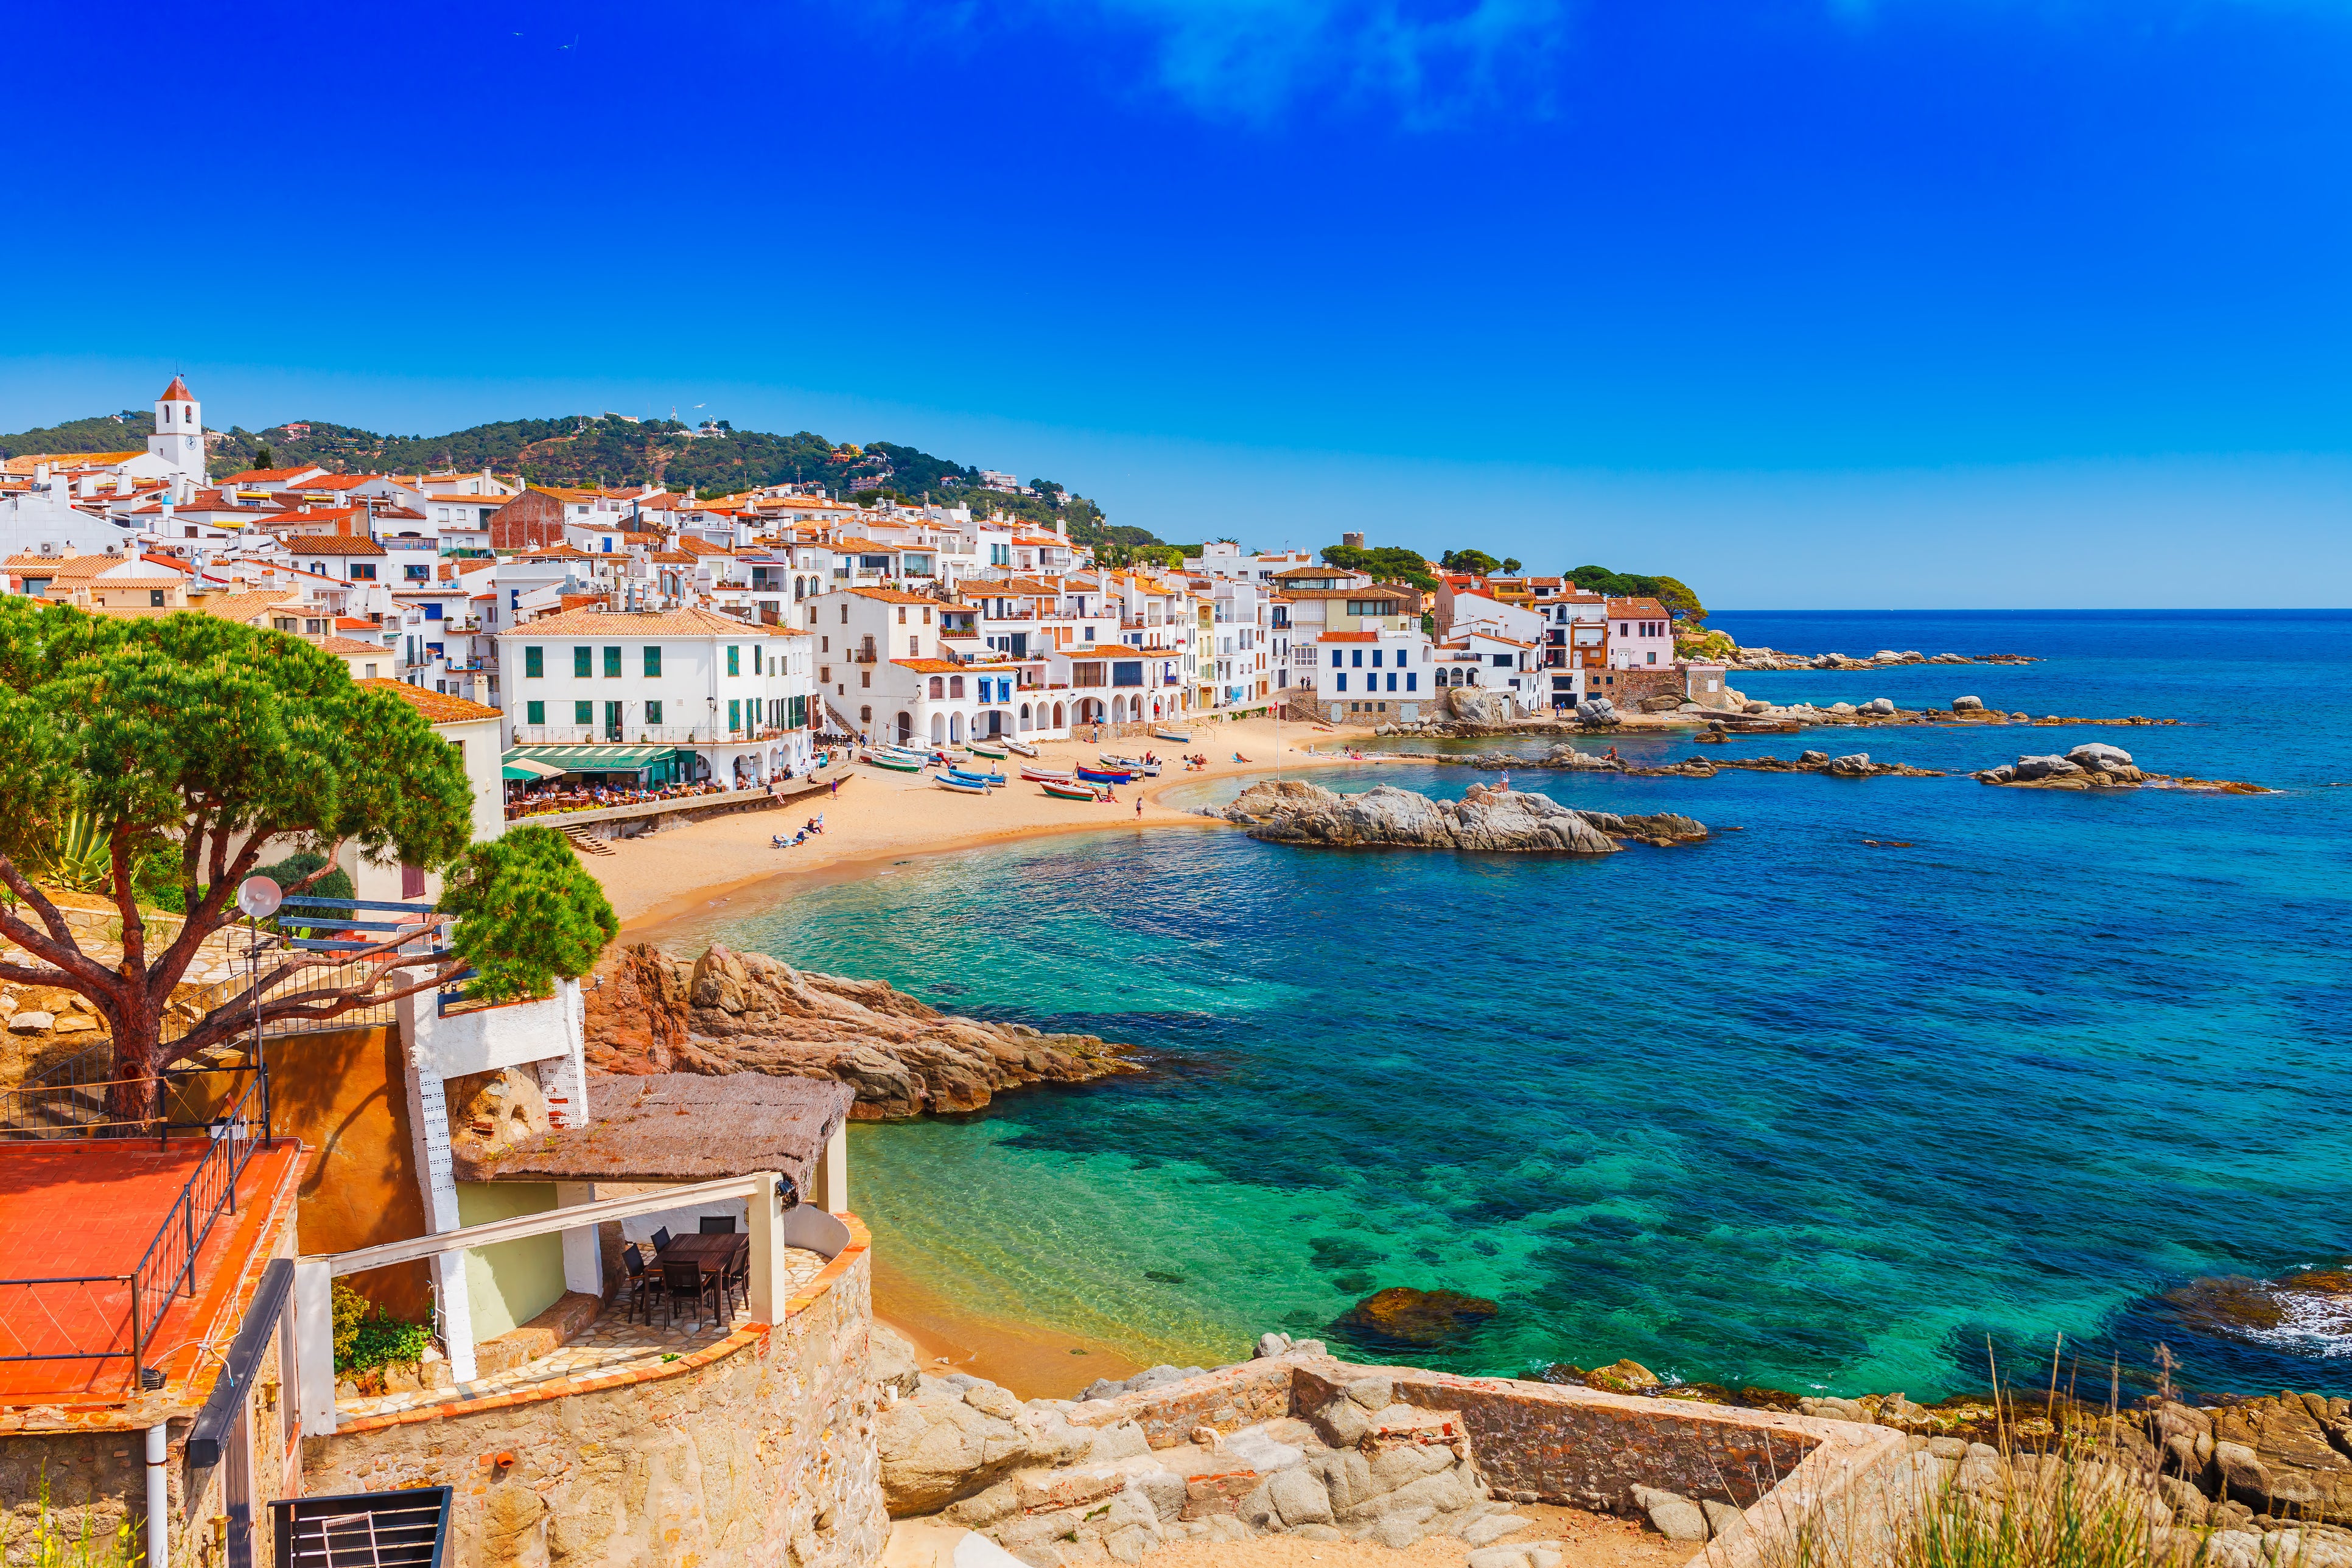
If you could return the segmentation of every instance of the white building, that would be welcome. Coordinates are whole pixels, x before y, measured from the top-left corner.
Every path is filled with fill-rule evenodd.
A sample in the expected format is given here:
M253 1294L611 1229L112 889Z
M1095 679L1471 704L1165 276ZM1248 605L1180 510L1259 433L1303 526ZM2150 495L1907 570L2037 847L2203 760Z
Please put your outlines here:
M410 703L457 752L466 774L471 801L471 837L476 843L501 837L505 826L499 714L495 710L459 698L432 692L392 679L362 678L360 684L392 692ZM353 897L362 900L437 900L442 889L440 874L401 864L378 865L367 859L354 843L345 843L338 861L355 884Z
M515 746L570 748L562 761L576 773L635 773L652 783L710 780L732 788L757 787L786 770L803 772L812 760L810 638L790 628L749 626L701 609L684 608L659 612L567 611L530 621L498 635L499 693ZM592 768L593 748L611 748L611 768Z

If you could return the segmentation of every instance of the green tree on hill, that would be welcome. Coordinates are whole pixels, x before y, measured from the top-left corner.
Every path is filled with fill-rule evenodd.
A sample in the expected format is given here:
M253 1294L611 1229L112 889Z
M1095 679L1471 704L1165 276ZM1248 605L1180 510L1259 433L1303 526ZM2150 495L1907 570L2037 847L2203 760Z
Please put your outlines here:
M1404 583L1425 592L1435 592L1437 581L1428 574L1424 558L1416 551L1402 547L1360 548L1342 544L1324 548L1319 553L1326 563L1343 570L1364 573L1378 581Z
M1675 578L1616 573L1599 565L1575 567L1562 574L1579 589L1619 598L1649 597L1657 599L1682 629L1696 630L1703 626L1708 614L1694 591Z
M456 753L409 703L390 691L352 682L343 662L296 638L192 613L139 622L97 617L68 607L0 597L0 935L21 950L0 961L0 980L71 990L88 998L109 1024L115 1054L108 1120L137 1124L155 1114L159 1074L175 1061L278 1018L331 1019L360 1005L438 987L473 966L487 995L522 994L585 973L618 926L599 888L553 829L525 828L470 847L471 790ZM205 941L236 918L236 890L270 852L305 851L318 858L289 892L321 886L347 843L374 864L404 863L444 871L443 911L459 917L451 951L430 961L397 952L398 939L337 954L278 949L267 955L257 986L226 999L166 1045L166 1009ZM41 869L76 818L91 821L105 848L104 889L120 919L120 952L88 948L41 887Z
M1450 572L1484 575L1495 573L1502 563L1497 559L1479 550L1467 549L1445 552L1440 558L1441 566Z

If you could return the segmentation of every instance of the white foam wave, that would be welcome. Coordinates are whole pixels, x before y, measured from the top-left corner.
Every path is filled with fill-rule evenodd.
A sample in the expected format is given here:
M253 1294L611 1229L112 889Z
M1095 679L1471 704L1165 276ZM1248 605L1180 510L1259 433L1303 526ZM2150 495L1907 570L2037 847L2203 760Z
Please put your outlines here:
M2303 1356L2325 1359L2352 1358L2352 1296L2275 1289L2271 1296L2282 1312L2281 1321L2271 1328L2244 1331L2245 1339Z

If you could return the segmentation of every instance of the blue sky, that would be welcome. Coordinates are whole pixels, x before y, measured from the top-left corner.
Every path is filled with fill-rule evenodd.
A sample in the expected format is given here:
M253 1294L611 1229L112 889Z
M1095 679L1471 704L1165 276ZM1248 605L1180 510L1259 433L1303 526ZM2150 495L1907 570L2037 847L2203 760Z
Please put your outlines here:
M0 259L0 428L142 403L184 368L217 425L315 416L419 433L512 414L705 405L738 424L895 440L1067 483L1165 536L1321 545L1345 527L1433 551L1470 542L1550 571L1587 562L1678 574L1722 605L2347 605L2352 591L2352 5L2340 0L1790 0L1783 4L1097 0L782 6L221 6L183 25L38 1L16 13L12 133L26 208ZM87 65L100 57L125 91L93 91Z

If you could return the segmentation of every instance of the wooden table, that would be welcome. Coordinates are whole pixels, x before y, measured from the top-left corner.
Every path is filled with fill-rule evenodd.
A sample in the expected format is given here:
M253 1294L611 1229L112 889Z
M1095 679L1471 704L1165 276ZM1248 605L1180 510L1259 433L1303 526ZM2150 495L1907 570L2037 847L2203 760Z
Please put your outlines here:
M740 1236L735 1233L714 1235L677 1235L656 1255L656 1262L694 1261L705 1274L722 1272Z

